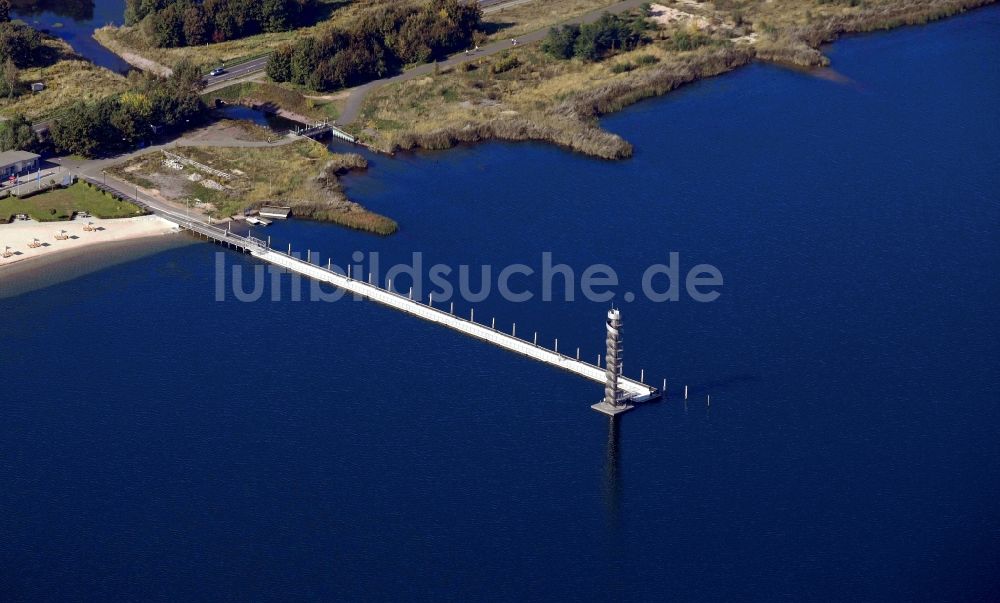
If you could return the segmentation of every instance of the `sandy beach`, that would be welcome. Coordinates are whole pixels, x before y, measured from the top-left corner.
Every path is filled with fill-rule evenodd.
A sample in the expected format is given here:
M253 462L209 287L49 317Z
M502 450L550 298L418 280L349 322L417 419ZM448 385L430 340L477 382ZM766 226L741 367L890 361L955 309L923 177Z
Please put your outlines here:
M9 224L0 224L0 254L11 253L10 257L0 257L0 277L7 267L52 255L72 252L76 253L103 244L164 235L177 232L176 225L158 216L143 216L133 218L107 219L89 218L57 222L15 221ZM37 247L28 247L35 239L41 244ZM92 223L92 230L84 230Z

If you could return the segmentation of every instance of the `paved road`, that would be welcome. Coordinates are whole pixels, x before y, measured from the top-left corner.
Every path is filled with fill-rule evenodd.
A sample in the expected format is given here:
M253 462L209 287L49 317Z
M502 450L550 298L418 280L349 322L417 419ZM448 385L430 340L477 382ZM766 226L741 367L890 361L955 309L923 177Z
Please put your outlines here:
M383 86L425 76L433 72L435 64L431 63L416 67L396 76L374 81L351 89L345 108L336 123L342 126L351 124L359 117L363 103L368 94ZM479 51L467 54L463 52L454 54L447 59L436 64L439 68L453 67L469 61L499 53L506 50L510 50L513 46L510 40L501 40L481 47ZM605 12L616 14L641 7L647 0L625 0L604 8L597 9L580 16L562 22L559 24L581 24L594 22ZM540 41L548 34L548 27L518 37L518 46Z
M227 73L217 76L204 76L203 81L208 92L224 88L224 84L233 83L239 83L234 80L247 81L250 77L264 72L270 55L266 55L245 62L225 67ZM486 13L496 11L512 5L517 5L536 0L478 0Z
M220 84L234 80L246 77L250 75L262 72L265 70L269 55L265 55L239 64L231 65L225 67L226 72L218 76L206 76L202 79L206 87L216 87Z

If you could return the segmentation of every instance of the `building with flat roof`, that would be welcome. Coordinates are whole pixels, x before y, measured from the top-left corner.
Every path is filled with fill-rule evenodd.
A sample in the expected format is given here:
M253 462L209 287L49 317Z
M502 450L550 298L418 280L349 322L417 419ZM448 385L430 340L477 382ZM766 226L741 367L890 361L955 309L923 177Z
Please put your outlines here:
M12 150L0 153L0 178L5 179L9 177L31 172L38 169L40 156L36 154L24 151Z

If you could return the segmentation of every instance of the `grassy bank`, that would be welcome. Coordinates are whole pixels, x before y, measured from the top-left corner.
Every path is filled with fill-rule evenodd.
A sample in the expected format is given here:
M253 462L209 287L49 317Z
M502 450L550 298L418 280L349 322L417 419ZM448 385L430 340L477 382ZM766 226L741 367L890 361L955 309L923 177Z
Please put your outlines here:
M515 38L526 33L549 27L585 13L612 5L618 0L546 0L542 1L533 1L494 11L484 14L483 19L485 29L491 39L506 39Z
M47 37L43 43L52 49L59 58L52 65L22 69L19 79L25 92L12 99L5 97L0 98L0 115L9 116L19 112L33 121L51 114L55 109L77 100L94 100L122 92L127 88L126 78L118 74L80 59L65 42ZM35 82L45 83L46 89L37 93L29 91L30 85Z
M8 222L17 214L26 214L39 222L69 220L75 212L86 212L99 218L114 218L131 217L144 214L142 210L133 204L119 199L83 183L77 183L65 188L54 189L25 199L9 197L0 200L0 222Z
M424 77L381 88L367 98L355 130L363 140L386 151L415 148L442 149L458 143L490 139L547 141L594 156L611 159L629 157L632 151L628 142L599 128L597 118L645 98L660 95L688 82L724 73L757 59L815 66L827 63L817 47L845 33L869 31L925 22L988 3L993 0L869 0L865 2L796 0L719 0L713 4L682 1L653 8L661 16L644 47L595 62L555 59L543 54L535 44Z
M328 97L309 97L291 87L264 82L243 82L203 95L206 102L210 103L217 99L233 104L240 104L250 106L260 106L273 111L280 109L317 121L335 119L339 115L341 103Z
M151 153L114 167L110 171L120 178L133 182L168 200L191 204L220 219L267 205L291 206L294 216L330 222L365 231L387 236L397 230L396 222L369 211L346 197L339 182L339 176L352 169L362 169L368 165L361 156L334 154L321 144L306 139L295 143L274 147L239 148L235 147L182 147L171 149L173 153L226 173L229 177L212 174L193 167L177 169L164 163L165 157L159 153Z
M684 83L730 70L751 61L753 53L746 48L720 42L687 52L672 52L654 44L619 56L612 61L590 63L577 60L566 61L550 58L534 47L518 50L519 66L499 74L493 73L492 63L505 60L502 56L483 60L472 66L383 88L368 98L359 124L361 137L382 150L421 148L442 149L460 142L473 142L486 139L547 141L600 158L619 159L632 155L631 145L620 137L600 129L596 117L647 97L664 93ZM630 71L617 73L613 65L626 62L634 66Z

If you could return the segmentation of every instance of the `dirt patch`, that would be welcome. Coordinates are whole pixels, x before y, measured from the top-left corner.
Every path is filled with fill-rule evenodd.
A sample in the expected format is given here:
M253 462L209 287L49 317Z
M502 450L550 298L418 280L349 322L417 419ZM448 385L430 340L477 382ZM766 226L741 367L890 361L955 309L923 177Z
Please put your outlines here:
M652 4L650 8L650 19L662 26L666 26L682 24L690 24L700 29L707 29L712 24L706 19L696 15L660 4Z

